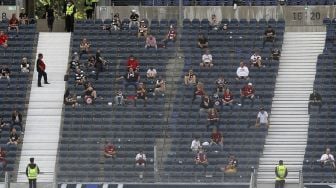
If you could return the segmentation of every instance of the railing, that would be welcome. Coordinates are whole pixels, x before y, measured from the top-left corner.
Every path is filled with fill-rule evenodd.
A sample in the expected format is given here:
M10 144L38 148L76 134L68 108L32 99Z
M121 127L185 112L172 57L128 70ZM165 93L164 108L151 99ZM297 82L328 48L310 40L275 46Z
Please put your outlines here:
M249 188L256 188L257 186L256 187L257 179L257 169L253 168L253 171L251 173L250 183Z

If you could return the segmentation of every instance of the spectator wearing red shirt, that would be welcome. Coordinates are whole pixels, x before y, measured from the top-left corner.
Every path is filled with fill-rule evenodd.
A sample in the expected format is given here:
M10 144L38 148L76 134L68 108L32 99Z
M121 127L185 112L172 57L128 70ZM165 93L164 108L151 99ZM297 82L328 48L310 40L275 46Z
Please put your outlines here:
M213 130L211 134L211 140L210 145L213 146L218 145L222 148L220 149L223 150L223 146L224 140L222 135L218 130L217 128L213 128Z
M127 67L128 69L131 68L135 71L138 71L139 67L139 61L132 55L130 56L129 57L127 63Z
M231 109L233 109L233 95L229 88L226 88L223 94L222 105L225 106L230 106Z
M19 23L20 23L17 17L16 18L16 14L12 14L12 16L10 20L9 19L8 31L13 30L11 29L15 29L18 35L19 29Z
M169 32L168 30L167 36L166 34L164 41L163 39L164 44L163 48L164 47L165 49L169 41L171 41L175 42L176 40L177 33L176 30L173 25L170 25Z
M196 165L201 165L205 168L204 170L206 171L206 168L208 164L208 159L206 153L202 150L204 149L200 149L196 155L195 160Z
M240 91L241 97L241 101L240 105L243 106L244 104L244 100L247 98L251 100L251 106L255 105L254 104L255 94L255 90L253 86L252 87L252 83L249 83L245 85Z
M7 41L8 43L8 35L7 35L2 31L0 31L0 45L5 48L9 47L8 46Z
M219 116L218 111L214 108L210 108L208 112L208 119L209 123L207 125L207 131L209 130L209 126L211 126L215 125L218 130L219 118Z
M108 142L106 142L104 149L104 156L107 158L111 158L109 157L115 158L117 154L116 147L112 144Z
M0 165L3 169L6 165L7 163L6 157L6 153L2 147L0 147Z

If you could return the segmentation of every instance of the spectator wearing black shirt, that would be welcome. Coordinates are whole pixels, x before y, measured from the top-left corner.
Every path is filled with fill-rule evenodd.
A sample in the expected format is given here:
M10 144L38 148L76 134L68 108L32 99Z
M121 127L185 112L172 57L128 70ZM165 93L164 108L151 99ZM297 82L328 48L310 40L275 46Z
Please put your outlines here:
M120 30L121 26L121 23L120 18L118 13L116 13L113 18L112 22L112 26L114 30Z
M53 26L55 18L54 14L54 10L52 6L47 5L46 14L47 19L47 23L49 31L50 32L54 31L53 30Z
M7 87L11 86L10 85L10 69L6 66L8 65L6 65L2 67L0 71L0 79L4 78L7 79Z
M140 25L138 29L138 38L142 37L146 38L148 33L148 29L147 25L146 25L144 20L141 20Z
M95 59L96 61L95 60L96 76L96 80L98 80L99 74L100 72L104 72L104 66L105 66L107 62L101 55L101 51L99 50L97 50Z
M130 85L134 86L136 90L139 81L140 79L140 77L138 73L136 72L131 68L129 68L129 70L125 75L121 76L115 80L117 80L117 81L121 79L124 79L124 90Z
M319 112L320 112L322 105L322 98L320 94L319 94L314 88L313 93L310 94L308 108L308 112L310 115L310 109L312 105L316 105L319 106Z
M202 49L208 48L208 39L203 35L205 34L199 34L198 43L198 47Z
M129 28L134 27L138 27L139 23L139 16L136 12L136 10L132 10L131 13L130 17L130 21Z
M200 114L205 111L208 112L208 110L214 107L214 103L213 102L208 95L204 95L202 98L202 100L200 106Z
M275 36L276 34L274 29L269 25L267 29L266 29L264 33L263 48L264 48L266 42L272 42L272 43L274 47L275 40Z

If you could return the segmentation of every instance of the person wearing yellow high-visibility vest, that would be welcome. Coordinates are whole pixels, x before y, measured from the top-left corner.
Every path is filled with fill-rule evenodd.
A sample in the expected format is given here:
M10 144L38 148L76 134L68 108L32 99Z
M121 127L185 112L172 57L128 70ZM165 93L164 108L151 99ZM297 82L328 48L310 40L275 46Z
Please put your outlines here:
M93 13L94 9L93 7L93 3L92 1L94 0L85 0L84 4L85 6L85 8L87 19L93 19Z
M74 30L74 16L76 12L76 8L72 0L69 0L66 5L65 12L66 17L65 19L66 31L69 32L73 32Z
M29 188L36 188L36 183L37 177L40 172L40 171L38 167L34 162L34 158L30 158L30 163L27 165L26 170L26 175L28 178L29 184Z
M288 172L287 168L283 165L283 161L281 160L280 160L278 165L276 166L275 171L276 179L275 184L275 188L284 188L285 182L285 180L288 174Z

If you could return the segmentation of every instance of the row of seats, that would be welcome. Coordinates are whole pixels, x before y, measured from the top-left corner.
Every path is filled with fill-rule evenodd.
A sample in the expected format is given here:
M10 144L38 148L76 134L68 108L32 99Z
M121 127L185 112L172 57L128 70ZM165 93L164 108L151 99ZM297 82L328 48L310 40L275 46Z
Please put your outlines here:
M274 6L278 5L279 0L237 0L239 1L233 0L183 0L183 6L231 6L235 3L238 3L239 5L246 6ZM132 5L133 6L140 5L140 4L144 6L179 6L179 0L142 0L140 1L136 0L126 1L128 2L117 0L112 0L111 3L115 6L128 6ZM333 5L335 1L329 0L285 0L283 4L292 5Z
M207 173L213 175L211 182L248 182L251 168L258 165L259 157L262 151L267 130L264 128L255 128L255 123L256 117L259 107L263 106L268 111L270 111L272 99L274 92L275 80L278 69L279 62L265 59L269 56L272 45L266 44L260 55L264 58L264 63L267 67L259 68L250 68L250 80L256 88L256 97L254 107L250 106L248 100L246 106L242 107L235 104L232 110L229 108L223 108L220 112L220 117L219 128L224 138L224 146L222 152L215 152L211 149L207 152L209 163ZM182 182L192 182L196 178L188 175L194 173L203 171L202 167L195 165L194 159L196 155L190 151L190 144L196 134L200 137L201 142L210 141L210 132L207 131L206 126L208 124L206 114L199 114L199 98L192 104L193 88L179 85L173 107L173 113L169 121L169 135L172 140L171 155L166 159L164 171L177 181ZM234 99L238 104L240 96L239 91L247 81L238 81L235 79L236 75L236 70L241 59L248 63L251 53L255 47L262 47L259 45L249 45L242 50L236 49L231 46L230 42L216 42L217 37L222 39L226 34L218 34L215 32L209 32L206 35L209 40L209 49L213 56L214 67L207 69L198 68L203 50L197 49L196 45L198 34L190 32L190 26L194 21L184 23L181 44L184 51L185 59L184 68L179 82L183 82L184 76L188 70L192 68L199 81L203 83L206 93L211 96L214 92L216 87L215 82L222 74L229 83L229 88L234 95ZM227 158L229 154L234 154L238 160L238 172L227 179L222 180L223 173L220 168L227 164ZM274 45L274 47L281 49L284 26L280 23L274 22L274 26L279 25L279 27L274 27L277 34L277 41ZM263 27L250 27L250 32L263 31L267 26L267 21L264 21ZM249 23L243 20L242 22L237 21L233 24L242 28L249 28ZM240 46L246 42L243 40L236 40L235 45ZM210 180L201 177L196 180L206 183ZM236 31L238 36L244 34L244 30L237 29ZM184 166L184 171L179 171L181 161ZM217 52L222 52L227 54L227 56L222 56ZM200 22L196 20L196 27Z
M325 49L323 54L319 55L316 68L316 74L314 84L314 88L321 94L323 103L322 109L320 113L318 111L318 107L312 107L309 125L309 131L304 163L303 170L304 182L309 183L327 183L325 182L335 183L335 174L333 169L328 165L323 169L318 161L328 146L331 150L332 154L335 154L335 149L334 145L336 144L335 138L336 134L335 127L336 116L334 114L336 107L336 99L335 101L336 94L335 86L336 80L335 73L335 57L332 52L335 47L334 38L335 27L332 23L326 21L327 33Z

